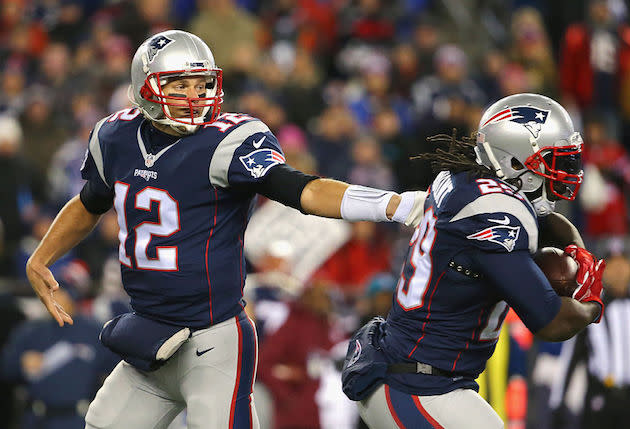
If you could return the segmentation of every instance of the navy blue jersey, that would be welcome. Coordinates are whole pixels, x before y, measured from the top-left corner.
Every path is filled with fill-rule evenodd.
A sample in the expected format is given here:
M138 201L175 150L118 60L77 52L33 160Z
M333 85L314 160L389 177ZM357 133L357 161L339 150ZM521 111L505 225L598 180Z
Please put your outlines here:
M264 123L247 115L237 114L223 114L213 123L201 128L195 133L164 144L165 135L156 131L137 109L128 109L105 118L96 125L91 135L87 157L82 172L84 179L98 182L101 188L112 191L120 229L119 259L121 263L123 283L135 311L150 318L181 326L200 327L218 323L238 314L243 308L242 291L245 279L245 261L243 253L243 237L254 192L252 188L276 165L284 163L284 157L275 137Z
M394 387L413 394L439 394L460 387L476 388L475 378L482 372L495 347L504 319L511 305L527 326L535 332L550 322L559 310L560 300L530 257L537 250L538 226L534 209L524 196L509 185L497 179L476 177L471 174L441 172L431 186L423 220L412 236L408 254L396 289L384 339L387 353L392 362L411 361L426 363L443 370L455 373L455 378L420 375L390 375L388 380Z

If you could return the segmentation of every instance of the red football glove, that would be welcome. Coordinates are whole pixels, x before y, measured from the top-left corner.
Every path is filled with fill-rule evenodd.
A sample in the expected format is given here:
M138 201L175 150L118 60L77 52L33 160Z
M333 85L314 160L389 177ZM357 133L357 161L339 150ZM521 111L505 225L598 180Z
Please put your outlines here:
M602 280L603 273L606 265L604 260L596 261L592 254L585 249L572 245L565 247L565 252L575 259L579 266L576 278L578 286L571 297L581 302L595 302L599 304L601 308L600 313L592 323L599 323L604 311L604 305L601 299L602 289L603 289Z
M569 255L577 262L578 266L576 281L578 285L576 292L581 289L585 292L592 284L594 280L595 268L597 261L595 257L587 250L574 245L569 245L564 249L564 253ZM580 300L580 298L575 296L575 291L573 298Z

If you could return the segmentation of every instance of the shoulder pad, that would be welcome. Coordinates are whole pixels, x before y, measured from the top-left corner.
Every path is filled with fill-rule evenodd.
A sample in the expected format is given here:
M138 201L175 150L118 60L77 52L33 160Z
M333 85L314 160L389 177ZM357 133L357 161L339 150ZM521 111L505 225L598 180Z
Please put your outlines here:
M536 251L538 244L538 226L535 213L528 203L514 196L503 193L489 193L478 197L462 207L448 221L448 229L472 241L474 245L488 251L497 251L528 250L531 254Z
M229 180L228 175L230 167L237 151L241 147L247 142L254 149L259 149L258 143L260 139L256 140L254 136L261 133L266 136L265 141L268 145L271 140L277 143L277 141L267 126L262 121L252 118L252 120L236 125L227 131L218 144L210 162L209 173L210 180L213 185L224 188L229 186Z

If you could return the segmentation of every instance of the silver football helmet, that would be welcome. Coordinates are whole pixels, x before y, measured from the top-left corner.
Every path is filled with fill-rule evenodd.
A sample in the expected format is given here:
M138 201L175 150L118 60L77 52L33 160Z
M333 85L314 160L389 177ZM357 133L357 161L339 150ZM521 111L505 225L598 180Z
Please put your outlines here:
M574 200L583 178L583 173L581 163L582 139L579 133L575 131L572 121L565 109L555 101L543 95L525 93L508 96L496 102L485 111L480 121L475 150L478 162L495 172L498 177L520 188L532 203L539 217L553 212L557 199Z
M131 63L131 84L129 88L129 98L142 112L146 118L159 123L169 125L180 134L194 133L199 126L213 122L219 114L223 100L222 81L222 70L216 66L213 55L209 47L197 36L187 32L178 30L170 30L150 36L137 50ZM195 98L190 98L183 94L164 94L163 86L174 78L186 76L202 76L206 78L206 90ZM184 116L172 114L173 108L187 112Z

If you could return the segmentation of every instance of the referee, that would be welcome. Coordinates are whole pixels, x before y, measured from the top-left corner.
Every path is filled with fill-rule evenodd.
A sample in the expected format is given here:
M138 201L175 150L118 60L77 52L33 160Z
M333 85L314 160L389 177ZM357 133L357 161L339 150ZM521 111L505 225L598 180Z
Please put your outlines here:
M566 388L573 376L572 372L581 366L581 362L586 363L587 375L587 383L580 429L626 429L630 427L630 335L630 257L619 249L615 249L606 259L607 266L603 277L604 287L606 292L604 300L606 311L600 324L592 324L575 338L574 349L570 362L568 362L562 397L567 398ZM557 427L576 427L568 422L566 415L559 419L565 421ZM563 346L571 348L572 344L568 343Z

